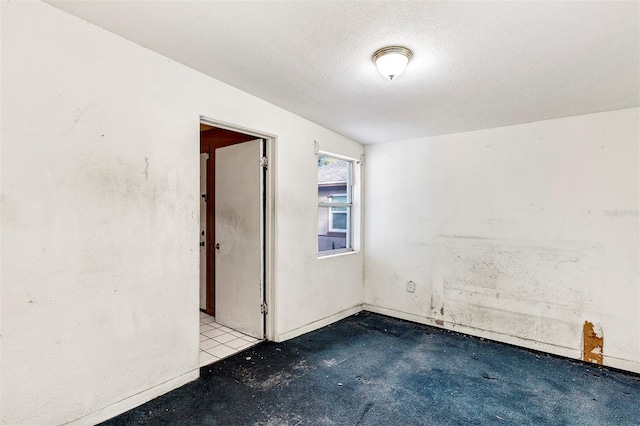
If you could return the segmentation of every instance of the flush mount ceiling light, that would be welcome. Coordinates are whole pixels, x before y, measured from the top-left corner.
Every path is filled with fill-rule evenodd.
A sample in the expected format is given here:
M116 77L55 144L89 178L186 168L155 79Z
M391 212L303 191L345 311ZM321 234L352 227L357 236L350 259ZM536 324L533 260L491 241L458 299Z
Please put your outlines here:
M385 47L378 50L374 53L372 59L381 74L386 77L392 80L403 72L412 57L412 52L407 48L399 46L388 46L390 47Z

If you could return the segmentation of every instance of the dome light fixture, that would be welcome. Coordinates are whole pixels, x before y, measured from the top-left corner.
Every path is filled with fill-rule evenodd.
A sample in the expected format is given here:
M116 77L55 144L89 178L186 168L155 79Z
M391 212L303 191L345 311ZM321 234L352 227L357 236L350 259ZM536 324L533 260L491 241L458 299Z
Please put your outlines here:
M403 72L412 57L412 52L407 48L399 46L389 46L377 50L373 55L372 59L381 74L386 77L392 80Z

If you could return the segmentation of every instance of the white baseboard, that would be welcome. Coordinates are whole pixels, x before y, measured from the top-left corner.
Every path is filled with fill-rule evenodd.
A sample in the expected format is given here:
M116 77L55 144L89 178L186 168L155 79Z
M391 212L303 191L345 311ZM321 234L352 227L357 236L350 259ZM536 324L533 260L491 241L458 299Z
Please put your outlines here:
M367 311L431 326L496 341L561 356L574 359L581 359L582 352L577 349L559 346L496 332L458 324L396 310L373 305L365 304L362 308Z
M166 393L194 380L199 377L199 368L141 392L98 410L67 423L65 425L80 426L91 426L100 423L125 412Z
M368 304L363 304L363 310L414 322L488 339L521 347L540 351L564 357L578 360L582 360L582 351L578 349L559 346L514 336L443 321L428 317ZM639 362L612 357L605 354L603 365L618 369L640 374L640 364Z
M609 366L618 369L632 372L640 374L640 363L635 361L626 360L609 356L605 354L603 358L604 360L604 366Z
M363 310L363 304L359 304L329 316L292 330L279 334L275 341L277 342L281 342L321 328L350 316Z

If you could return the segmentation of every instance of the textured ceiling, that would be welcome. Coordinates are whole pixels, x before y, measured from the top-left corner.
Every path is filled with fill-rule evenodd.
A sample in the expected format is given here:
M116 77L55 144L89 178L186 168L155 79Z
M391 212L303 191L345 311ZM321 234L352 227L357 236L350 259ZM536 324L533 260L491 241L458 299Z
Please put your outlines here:
M636 1L467 2L261 1L256 2L236 1L48 1L53 5L121 36L362 143L371 143L474 130L573 115L640 106L640 3ZM405 73L392 82L385 80L377 71L370 57L380 47L397 44L410 48L415 54Z

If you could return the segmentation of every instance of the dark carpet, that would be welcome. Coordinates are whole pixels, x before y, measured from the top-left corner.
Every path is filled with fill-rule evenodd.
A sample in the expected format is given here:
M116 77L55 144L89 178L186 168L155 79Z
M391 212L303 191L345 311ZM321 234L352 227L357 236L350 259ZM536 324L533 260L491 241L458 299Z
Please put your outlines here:
M265 342L227 359L203 368L199 379L108 421L104 425L447 425L640 425L640 376L551 356L371 313L363 312L324 328L282 343Z

